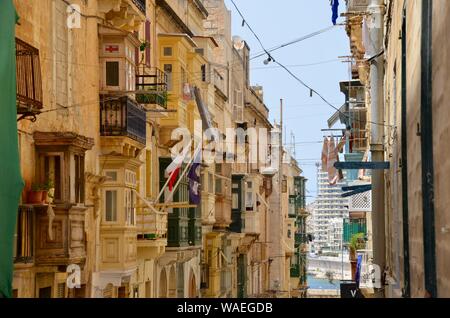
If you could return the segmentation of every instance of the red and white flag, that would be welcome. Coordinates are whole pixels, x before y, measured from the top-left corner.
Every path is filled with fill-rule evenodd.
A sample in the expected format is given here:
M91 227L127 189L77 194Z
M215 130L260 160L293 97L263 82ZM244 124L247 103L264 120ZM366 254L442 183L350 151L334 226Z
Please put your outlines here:
M172 191L178 177L180 170L185 159L191 148L191 143L188 144L190 145L185 146L181 154L178 154L177 156L167 168L166 167L165 173L165 177L169 178L168 185L170 193Z

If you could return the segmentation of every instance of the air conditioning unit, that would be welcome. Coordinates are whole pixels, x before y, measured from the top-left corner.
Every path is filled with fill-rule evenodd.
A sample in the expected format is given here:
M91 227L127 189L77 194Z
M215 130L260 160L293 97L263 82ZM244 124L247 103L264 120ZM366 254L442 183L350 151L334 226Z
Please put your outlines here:
M348 3L348 11L353 12L363 12L367 11L367 9L370 3L370 0L349 0Z

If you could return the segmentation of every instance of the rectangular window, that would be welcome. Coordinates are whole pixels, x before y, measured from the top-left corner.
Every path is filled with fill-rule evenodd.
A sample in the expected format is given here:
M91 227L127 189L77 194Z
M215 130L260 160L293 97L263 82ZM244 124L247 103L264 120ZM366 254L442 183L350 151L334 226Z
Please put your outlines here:
M125 203L126 217L126 221L127 225L131 225L131 226L135 224L135 193L131 190L125 190Z
M164 47L163 50L163 55L166 56L172 56L173 52L172 54L172 47Z
M253 211L254 207L254 193L250 191L247 191L246 194L245 203L247 212L248 211Z
M164 64L164 71L167 77L167 87L168 91L172 91L173 87L173 79L172 68L172 64Z
M105 171L105 176L109 178L110 180L107 181L117 181L117 172L115 171L107 171L106 173Z
M120 62L116 61L108 62L106 62L106 85L109 86L119 86L119 63Z
M108 222L117 222L117 191L115 190L107 190L105 194L106 198L105 217L105 221Z
M185 95L184 94L185 85L187 84L187 80L186 71L183 67L181 67L181 71L180 75L181 74L180 78L181 82L180 84L181 90L181 95Z
M239 194L237 193L232 193L232 209L235 210L239 209Z
M61 200L63 199L62 195L63 191L62 186L63 185L62 178L62 172L63 162L62 155L55 155L50 154L44 155L43 162L43 177L41 181L46 184L53 184L55 191L54 196L54 200Z
M84 169L84 155L74 155L75 167L75 203L84 203L85 199L85 190Z
M151 22L147 20L145 24L145 40L147 44L145 50L145 61L148 67L149 66L150 68L151 64L151 44L150 46L151 40Z
M217 178L215 184L215 193L218 194L222 194L222 182L223 180L219 178Z
M202 81L205 82L206 82L206 65L202 65L201 67Z

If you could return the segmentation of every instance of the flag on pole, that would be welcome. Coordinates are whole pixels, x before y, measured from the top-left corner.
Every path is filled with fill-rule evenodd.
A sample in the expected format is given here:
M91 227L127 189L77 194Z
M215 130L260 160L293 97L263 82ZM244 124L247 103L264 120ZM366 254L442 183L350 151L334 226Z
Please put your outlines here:
M200 204L201 197L200 194L200 182L201 154L201 145L200 145L194 156L194 159L190 169L188 173L189 185L189 195L190 203L192 204L196 204L196 205Z
M0 156L2 160L0 167L0 296L12 298L13 258L13 243L17 217L19 200L23 185L20 170L18 144L16 97L16 74L15 41L15 25L18 19L12 0L2 0L0 4L0 80L0 110L1 114L0 119Z
M333 25L336 25L338 17L339 17L339 0L331 0L332 12L332 21Z
M186 146L185 146L181 154L178 155L166 169L165 172L165 177L169 178L168 184L169 190L171 193L178 177L180 170L185 159L191 148L191 142Z

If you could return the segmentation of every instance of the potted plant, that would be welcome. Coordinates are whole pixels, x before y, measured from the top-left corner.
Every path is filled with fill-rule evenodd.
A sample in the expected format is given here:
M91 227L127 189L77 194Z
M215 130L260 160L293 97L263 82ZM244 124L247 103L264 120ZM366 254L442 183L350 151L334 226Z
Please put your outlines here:
M352 279L355 280L356 278L357 256L356 255L357 250L363 249L365 246L365 242L364 238L365 234L363 233L357 233L352 236L349 244L350 258L351 267Z
M51 203L52 200L54 196L54 185L53 181L49 179L47 182L42 185L43 194L42 195L42 201L45 203Z
M27 202L30 204L41 204L43 200L43 189L42 184L37 183L33 183L30 191L28 191Z

